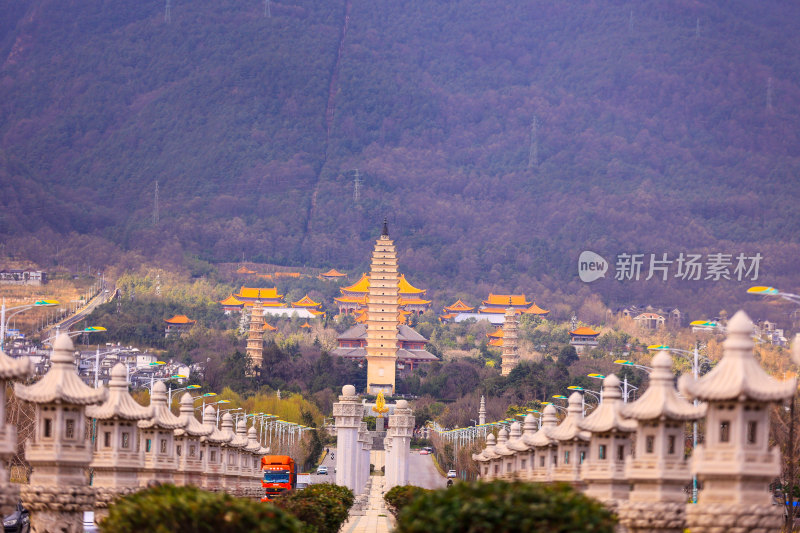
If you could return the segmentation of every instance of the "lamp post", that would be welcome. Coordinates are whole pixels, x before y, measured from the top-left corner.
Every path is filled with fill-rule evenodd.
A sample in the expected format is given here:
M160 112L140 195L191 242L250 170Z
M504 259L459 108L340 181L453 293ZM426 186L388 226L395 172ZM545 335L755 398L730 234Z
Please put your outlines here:
M171 401L173 393L177 393L184 390L194 390L202 388L200 385L189 385L185 387L177 389L172 389L170 383L168 391L168 405L171 409Z
M221 413L223 413L231 411L237 411L243 409L240 407L238 408L233 408L229 409L221 410L217 407L216 419L216 423L219 424L219 421ZM218 402L216 403L230 403L230 401L222 400Z
M623 403L627 403L629 394L631 392L638 390L638 387L628 384L627 377L624 377L623 384L619 386L623 393ZM587 376L594 379L604 380L606 377L605 375L596 373L592 373ZM602 401L602 388L601 391L601 396L600 400ZM634 365L637 366L642 366L640 365Z
M4 350L4 345L7 326L11 318L15 315L36 307L51 307L61 304L56 300L39 300L31 304L24 305L7 308L5 303L5 299L4 297L0 306L0 351ZM7 311L15 311L11 313L7 316Z
M788 492L788 496L786 504L788 509L787 522L790 528L794 526L794 519L796 512L794 504L794 491L796 483L795 478L795 446L794 442L795 438L795 414L796 392L792 398L789 410L790 421L789 428L789 470L788 474L790 486L788 490L784 490L784 495ZM747 289L747 293L780 298L788 301L796 305L800 305L800 295L781 291L773 287L763 286L755 286ZM793 363L800 365L800 332L795 337L791 352Z
M201 414L201 420L202 418L202 413L204 413L205 409L205 401L207 398L217 396L217 393L209 392L193 397L193 402L197 401L199 399L203 401L203 404L199 407L202 409ZM197 409L196 407L195 410Z
M585 417L586 415L585 396L587 392L588 393L598 400L598 405L602 400L602 389L599 391L590 390L580 386L573 385L566 388L569 390L574 390L582 393L582 410Z

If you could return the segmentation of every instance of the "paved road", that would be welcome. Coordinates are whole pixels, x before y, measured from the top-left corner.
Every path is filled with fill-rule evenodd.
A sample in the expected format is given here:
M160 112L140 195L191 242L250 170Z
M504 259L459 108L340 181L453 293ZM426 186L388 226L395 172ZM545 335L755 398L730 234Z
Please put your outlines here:
M441 476L434 465L431 455L419 455L418 450L412 450L410 454L409 463L409 484L418 486L429 489L437 489L446 487L446 478Z
M86 305L74 314L51 326L42 332L42 338L47 339L54 335L56 327L63 331L69 331L70 328L90 314L98 306L108 301L114 294L113 285L106 293L102 288L96 296L89 301Z
M335 483L336 477L334 472L335 466L335 455L333 459L329 452L321 464L323 466L327 466L329 471L329 475L317 475L314 470L311 474L311 484L322 483ZM335 454L336 448L331 447L329 451Z

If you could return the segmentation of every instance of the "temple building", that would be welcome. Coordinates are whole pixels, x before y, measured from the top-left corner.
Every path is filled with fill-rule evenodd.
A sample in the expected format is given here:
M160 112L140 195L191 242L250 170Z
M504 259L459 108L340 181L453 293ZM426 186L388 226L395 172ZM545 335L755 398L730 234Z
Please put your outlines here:
M590 350L598 345L598 337L601 332L595 331L588 327L579 327L569 332L571 338L570 345L574 346L577 352L580 354L585 350Z
M236 293L227 299L220 302L225 306L227 301L232 303L231 297L237 301L241 302L244 307L249 307L258 302L265 307L284 307L283 295L277 293L277 287L269 288L252 288L243 286L238 293Z
M436 356L426 350L427 340L420 334L408 326L400 324L398 328L398 335L397 366L401 373L409 373L420 364L427 363L437 360ZM339 346L331 354L350 359L363 359L366 355L366 325L359 324L347 330L338 337Z
M349 314L366 309L367 305L366 299L370 288L370 278L364 273L361 278L354 284L340 289L342 296L334 299L340 314ZM413 312L420 315L430 308L431 301L424 299L427 290L416 288L407 281L404 275L400 275L398 283L399 307L404 311Z
M443 308L443 313L440 317L440 322L446 322L452 320L456 316L461 313L468 313L474 311L474 307L469 306L459 299L453 304L449 306Z
M172 317L164 320L165 324L165 337L175 334L180 334L192 328L196 324L196 320L192 320L184 315L176 315Z
M241 312L244 306L244 302L239 300L232 295L219 302L222 306L225 314L229 315L234 312Z
M334 269L328 271L319 275L319 278L325 280L336 281L347 278L347 274L342 273Z
M477 312L459 300L452 306L444 308L445 313L439 317L441 322L461 322L473 319L477 321L486 320L493 324L499 326L504 323L507 309L512 308L518 316L525 315L531 315L544 318L549 314L549 310L542 309L534 302L528 301L524 294L516 295L503 295L490 293L488 299L483 301Z
M502 327L501 327L494 331L485 335L489 338L488 345L490 346L503 348L503 343L504 331Z
M312 315L316 316L324 314L320 309L322 305L320 302L316 302L311 299L307 293L303 298L296 302L292 302L291 306L294 308L300 308L308 310Z

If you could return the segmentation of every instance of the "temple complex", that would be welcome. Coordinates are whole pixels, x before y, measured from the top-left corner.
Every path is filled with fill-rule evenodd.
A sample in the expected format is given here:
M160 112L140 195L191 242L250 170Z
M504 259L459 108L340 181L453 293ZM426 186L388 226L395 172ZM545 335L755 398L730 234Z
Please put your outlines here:
M354 284L340 289L342 296L334 299L340 313L345 314L355 313L367 309L367 298L370 286L370 278L364 273L361 278ZM404 275L400 275L398 282L398 293L399 299L398 304L401 310L411 313L423 314L430 306L432 301L424 299L426 290L416 288L407 281Z
M425 349L428 340L408 326L401 324L397 328L397 339L398 343L397 358L397 368L403 373L410 372L420 364L438 360L435 356ZM366 325L359 324L344 332L338 337L339 347L331 354L350 359L364 359L366 355Z
M486 320L495 325L500 325L504 323L507 309L512 308L517 315L530 315L543 318L549 314L549 310L543 309L533 302L527 300L524 294L516 295L512 294L508 295L490 293L488 299L483 301L478 311L459 300L451 306L443 308L444 314L440 315L440 322L461 322L472 319L477 320Z
M310 298L310 297L307 293L304 297L297 301L290 304L294 308L298 308L307 309L311 313L316 316L324 314L323 311L320 310L322 305L320 302L316 302Z
M443 313L440 317L440 322L446 322L453 319L456 316L461 313L468 313L474 311L474 307L469 306L460 299L451 305L443 308Z

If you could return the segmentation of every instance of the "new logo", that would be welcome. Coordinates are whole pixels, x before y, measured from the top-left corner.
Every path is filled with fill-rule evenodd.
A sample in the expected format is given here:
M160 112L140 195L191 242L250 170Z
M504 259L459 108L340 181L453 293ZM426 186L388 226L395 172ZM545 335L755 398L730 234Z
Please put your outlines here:
M578 261L578 273L581 281L588 283L604 277L608 269L608 263L603 257L596 253L591 251L583 251L580 255Z

